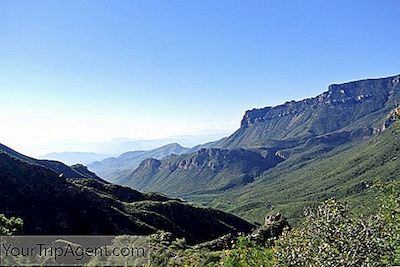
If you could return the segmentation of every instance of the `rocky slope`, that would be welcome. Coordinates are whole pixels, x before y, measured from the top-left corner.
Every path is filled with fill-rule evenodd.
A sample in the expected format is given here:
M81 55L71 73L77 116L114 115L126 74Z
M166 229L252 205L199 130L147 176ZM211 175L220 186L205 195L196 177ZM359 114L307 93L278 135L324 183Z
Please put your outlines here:
M264 157L259 152L242 149L227 150L215 148L210 149L201 149L194 153L175 156L171 156L161 161L154 159L147 159L141 163L137 169L124 179L119 180L118 183L130 186L138 190L151 191L160 191L175 196L180 196L206 192L223 191L235 187L242 186L253 181L255 177L259 175L264 171L275 166L283 160L272 151L264 151Z

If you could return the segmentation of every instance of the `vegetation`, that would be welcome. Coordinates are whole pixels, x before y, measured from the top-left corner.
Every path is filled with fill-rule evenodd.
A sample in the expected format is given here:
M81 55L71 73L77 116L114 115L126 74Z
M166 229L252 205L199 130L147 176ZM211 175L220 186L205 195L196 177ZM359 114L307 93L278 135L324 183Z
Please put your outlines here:
M268 266L332 266L336 267L349 266L392 266L400 263L400 182L392 182L383 187L384 195L381 199L381 207L377 213L370 215L366 215L350 210L348 206L331 198L315 208L309 208L305 210L306 219L301 226L291 230L287 228L283 235L264 244L256 243L252 235L239 235L232 244L227 244L224 249L217 250L203 246L188 246L184 239L174 239L172 235L164 233L153 236L154 251L152 255L151 266L229 266L233 267Z
M287 266L384 266L390 263L392 252L392 248L389 243L390 234L386 228L385 221L379 215L369 216L355 216L350 213L348 207L339 203L332 199L319 206L314 210L309 209L303 227L286 233L277 243L276 248L276 256L280 265Z
M239 237L236 243L231 250L225 250L219 263L224 266L235 267L244 266L242 267L263 266L271 266L275 265L276 261L274 258L274 254L272 249L258 246L253 241L246 237Z
M383 187L383 194L381 198L381 214L384 219L386 228L389 229L389 243L393 250L393 265L400 265L400 181L396 181L388 184L387 186Z
M23 223L22 219L13 217L9 218L7 218L4 214L0 214L0 235L10 235L18 233L21 230Z

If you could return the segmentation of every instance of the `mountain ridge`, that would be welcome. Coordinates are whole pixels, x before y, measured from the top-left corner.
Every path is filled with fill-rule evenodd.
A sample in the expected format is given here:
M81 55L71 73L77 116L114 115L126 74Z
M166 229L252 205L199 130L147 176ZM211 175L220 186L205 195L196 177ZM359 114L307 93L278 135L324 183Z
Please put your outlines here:
M264 157L256 152L240 148L231 150L215 148L203 148L194 153L172 156L170 156L162 160L150 159L144 160L130 175L123 179L118 180L117 183L130 186L139 190L150 191L158 191L163 188L162 192L175 196L179 196L196 192L218 190L226 190L232 187L246 184L250 182L263 171L273 167L280 163L283 159L274 153L270 153ZM236 175L232 170L236 170L240 175ZM226 171L230 170L230 176ZM229 179L224 178L229 175ZM194 181L187 177L191 177Z
M87 168L82 165L68 166L61 162L53 160L36 159L22 154L0 143L0 153L6 154L12 157L32 165L37 165L42 166L51 170L58 174L63 176L66 178L75 178L79 179L88 178L95 179L102 182L106 182L94 173L89 171Z

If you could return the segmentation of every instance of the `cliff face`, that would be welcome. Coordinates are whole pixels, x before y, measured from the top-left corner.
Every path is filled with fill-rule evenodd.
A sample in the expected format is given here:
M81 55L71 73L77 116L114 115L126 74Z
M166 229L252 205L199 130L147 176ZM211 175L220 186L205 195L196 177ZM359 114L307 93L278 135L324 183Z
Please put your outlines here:
M215 148L209 149L201 149L194 153L185 157L181 160L167 165L170 170L174 171L179 168L184 170L191 169L206 168L214 171L218 171L231 164L236 162L241 161L245 162L247 167L251 170L251 165L258 165L266 167L266 160L259 154L255 152L243 149L227 150Z
M363 128L374 128L382 124L382 119L395 107L395 101L400 99L400 75L392 77L377 79L371 79L331 85L327 91L313 98L305 99L301 101L291 101L275 107L268 107L246 111L241 123L241 127L223 143L221 147L248 147L273 144L277 141L307 139L338 131L351 131Z

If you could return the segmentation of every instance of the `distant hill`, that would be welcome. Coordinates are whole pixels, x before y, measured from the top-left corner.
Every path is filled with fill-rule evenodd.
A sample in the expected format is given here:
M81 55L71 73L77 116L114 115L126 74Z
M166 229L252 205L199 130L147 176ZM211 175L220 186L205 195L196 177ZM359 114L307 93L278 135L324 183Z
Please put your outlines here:
M168 231L179 237L185 237L191 244L213 239L227 233L247 232L252 229L253 225L237 217L217 210L200 208L191 206L179 200L172 199L155 194L144 194L126 187L102 183L93 179L68 179L61 177L55 172L30 160L25 160L20 157L14 157L7 153L0 153L0 213L10 217L15 216L22 218L24 222L23 229L23 234L32 235L81 235L96 234L100 235L133 234L149 235L159 230Z
M125 177L138 167L141 162L146 159L149 158L161 159L172 154L180 154L184 153L190 149L185 148L176 143L171 143L155 149L147 151L133 151L124 153L119 156L115 158L113 157L107 158L99 162L94 162L88 165L89 169L93 171L100 176L109 181L112 182Z
M21 161L25 162L32 165L37 165L45 167L66 178L76 178L80 179L85 178L90 178L105 182L105 181L100 178L95 174L82 165L68 166L63 163L57 161L51 160L42 160L36 159L29 157L17 152L6 146L0 143L0 154L6 154Z
M96 161L100 161L111 156L107 155L99 154L87 152L56 152L54 153L47 154L38 158L43 159L47 159L60 161L68 165L81 164L87 165L88 164Z

